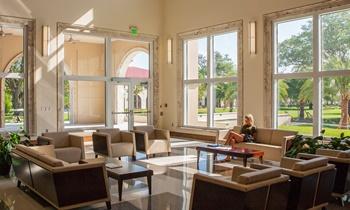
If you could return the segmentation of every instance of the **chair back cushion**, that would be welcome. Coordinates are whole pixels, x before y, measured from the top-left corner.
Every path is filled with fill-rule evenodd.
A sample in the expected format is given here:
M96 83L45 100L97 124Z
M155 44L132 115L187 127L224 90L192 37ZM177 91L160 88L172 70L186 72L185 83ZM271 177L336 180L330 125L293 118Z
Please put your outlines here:
M328 162L328 158L324 157L318 157L313 159L301 161L300 162L296 162L292 168L292 170L299 171L305 171L321 167L327 166Z
M272 134L273 130L274 129L264 128L257 128L256 139L256 141L257 143L270 144Z
M30 148L35 150L42 154L44 154L54 158L56 158L56 155L54 149L54 145L44 145L40 146L36 146L30 147Z
M251 184L259 182L264 181L275 178L280 177L282 170L283 169L271 167L273 168L262 169L264 170L258 170L253 172L245 173L241 175L237 178L237 182L241 184Z
M111 137L111 141L112 143L116 143L121 142L121 138L120 131L118 128L105 128L101 129L97 129L96 131L102 133L106 133L110 135Z
M134 130L139 131L144 131L148 133L148 138L151 139L155 139L154 128L155 127L150 125L148 126L134 126Z
M70 145L69 140L69 133L67 132L46 132L48 133L43 133L42 136L45 136L53 139L54 141L55 148L69 147L68 146Z
M231 180L237 182L238 177L243 174L246 173L257 171L256 169L245 167L238 166L234 166L233 168Z
M298 132L294 131L279 130L277 129L272 131L271 139L270 143L271 145L282 146L282 143L284 139L284 137L288 136L297 135Z
M23 145L16 145L16 149L19 151L24 153L29 156L38 160L52 167L59 167L64 165L64 162L60 160L50 156L37 150L30 147L27 147Z

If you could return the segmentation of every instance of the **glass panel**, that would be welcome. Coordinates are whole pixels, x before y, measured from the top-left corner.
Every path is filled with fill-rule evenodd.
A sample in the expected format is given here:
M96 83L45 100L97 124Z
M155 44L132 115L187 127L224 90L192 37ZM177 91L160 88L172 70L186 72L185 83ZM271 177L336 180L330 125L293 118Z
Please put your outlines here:
M105 126L105 83L102 81L70 81L66 80L64 83L64 118L65 128L90 127L96 127Z
M237 125L237 95L238 93L237 88L237 84L235 83L219 83L214 85L214 92L213 96L215 101L214 106L215 104L214 117L214 127L217 128L231 128L235 125Z
M149 43L143 42L129 41L118 39L112 39L112 64L113 68L112 76L116 77L127 78L150 78L149 47Z
M1 80L6 83L5 84L4 109L5 107L5 129L9 131L14 131L18 130L23 129L24 123L24 79L19 79L8 78Z
M322 129L325 129L325 135L335 137L333 136L339 137L341 133L343 133L348 136L350 136L349 124L350 106L350 76L346 77L327 77L323 79L322 105L322 123L323 121Z
M186 85L185 90L185 95L186 99L184 100L188 103L185 104L187 112L187 116L185 116L185 124L190 126L194 126L207 127L207 84L203 83L205 84L192 84Z
M140 83L142 84L135 85L133 92L134 102L134 124L135 126L140 125L147 125L148 123L148 116L149 112L148 103L148 83Z
M115 85L112 90L113 104L112 110L113 114L113 126L114 128L118 128L122 130L128 130L129 128L129 85L125 84L121 84L119 85Z
M207 38L199 38L201 39L190 40L186 42L187 51L186 58L186 64L187 64L186 68L185 79L202 79L207 78Z
M313 59L312 52L313 54L312 45L312 17L278 23L276 24L277 28L276 40L277 48L277 73L287 73L308 72L312 71L313 67L312 60Z
M237 74L237 32L232 32L234 33L229 33L221 35L218 35L213 37L214 43L214 76L217 77L221 77L236 76Z
M64 60L65 64L64 67L64 71L65 75L71 75L94 76L105 76L105 39L100 37L91 36L74 34L65 34L64 51Z
M278 84L277 86L278 90L277 94L278 100L278 107L277 114L278 112L277 122L278 128L289 130L294 130L299 132L299 134L303 134L312 135L313 129L313 106L312 102L313 94L313 83L312 79L287 79L283 80L277 80Z
M350 70L350 10L343 11L335 12L321 15L321 34L322 56L322 70L326 71L329 70Z

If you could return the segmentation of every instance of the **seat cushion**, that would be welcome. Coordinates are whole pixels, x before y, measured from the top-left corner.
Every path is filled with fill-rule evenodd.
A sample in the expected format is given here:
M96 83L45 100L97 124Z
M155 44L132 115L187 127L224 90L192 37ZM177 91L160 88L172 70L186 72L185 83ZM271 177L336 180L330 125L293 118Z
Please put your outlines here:
M278 130L273 130L271 136L270 144L273 145L281 146L283 141L284 141L284 137L289 136L295 135L298 133L294 131Z
M270 144L272 133L273 129L263 128L259 128L257 129L256 138L256 142L266 144Z
M164 153L168 152L168 142L167 140L163 140L158 139L154 140L149 140L148 142L149 146L147 152L147 154L151 154Z
M80 161L81 159L81 154L82 152L80 148L74 147L66 147L64 148L56 148L55 150L56 158L64 161L70 163L75 163Z
M104 133L106 133L110 135L111 137L111 142L114 143L121 142L121 139L120 130L116 128L105 128L103 129L98 129L97 132Z
M56 167L63 166L64 164L64 162L62 160L58 159L55 158L42 152L37 149L39 147L36 147L36 149L22 145L18 144L20 145L16 145L16 149L35 159L44 163L52 167ZM40 149L42 149L41 147Z
M114 143L111 145L112 155L114 157L130 156L134 155L134 151L133 150L134 148L132 143Z
M232 181L233 181L237 182L239 180L237 180L239 176L245 173L247 173L257 171L257 169L250 168L246 167L234 166L232 172L231 182Z
M69 147L70 146L69 139L69 133L67 132L46 132L48 133L43 133L42 135L53 139L54 141L55 148Z
M264 156L263 159L265 160L280 161L282 156L282 148L281 146L277 146L268 144L257 143L243 142L241 143L233 145L235 146L235 147L251 149L260 150L264 152Z

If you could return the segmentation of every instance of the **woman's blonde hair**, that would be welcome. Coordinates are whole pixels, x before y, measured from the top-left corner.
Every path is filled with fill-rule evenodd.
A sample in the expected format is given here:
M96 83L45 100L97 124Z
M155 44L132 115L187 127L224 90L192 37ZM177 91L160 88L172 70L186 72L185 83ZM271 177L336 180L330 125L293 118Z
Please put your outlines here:
M254 124L254 118L252 114L248 114L244 116L246 117L244 118L248 118L251 122L253 126Z

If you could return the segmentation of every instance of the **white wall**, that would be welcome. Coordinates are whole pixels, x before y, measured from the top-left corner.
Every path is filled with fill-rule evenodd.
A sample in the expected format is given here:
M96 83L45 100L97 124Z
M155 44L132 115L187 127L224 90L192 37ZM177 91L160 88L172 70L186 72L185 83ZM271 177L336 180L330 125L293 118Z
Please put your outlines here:
M36 82L37 124L37 133L39 134L47 129L53 131L57 129L57 97L56 82L55 53L45 58L41 57L41 29L42 25L50 25L52 36L55 37L56 33L56 22L73 23L88 12L93 13L93 18L89 25L93 24L94 26L119 30L128 31L129 25L136 25L141 33L160 35L162 22L162 0L0 0L0 15L5 15L32 18L36 19L37 28L36 43L37 53L35 78Z
M215 0L165 0L164 11L165 16L163 32L164 38L171 37L175 37L179 33L218 24L242 19L244 24L243 33L243 50L244 92L244 113L252 113L255 117L258 126L263 126L263 15L269 13L318 2L320 0ZM168 104L168 108L164 110L164 115L162 120L164 128L174 129L177 124L177 83L174 79L182 67L176 66L177 54L176 52L174 64L169 65L163 62L163 72L161 79L160 89L162 90L161 101ZM248 49L248 21L257 20L257 55L251 56ZM166 40L162 40L164 45ZM164 50L163 55L167 52Z

